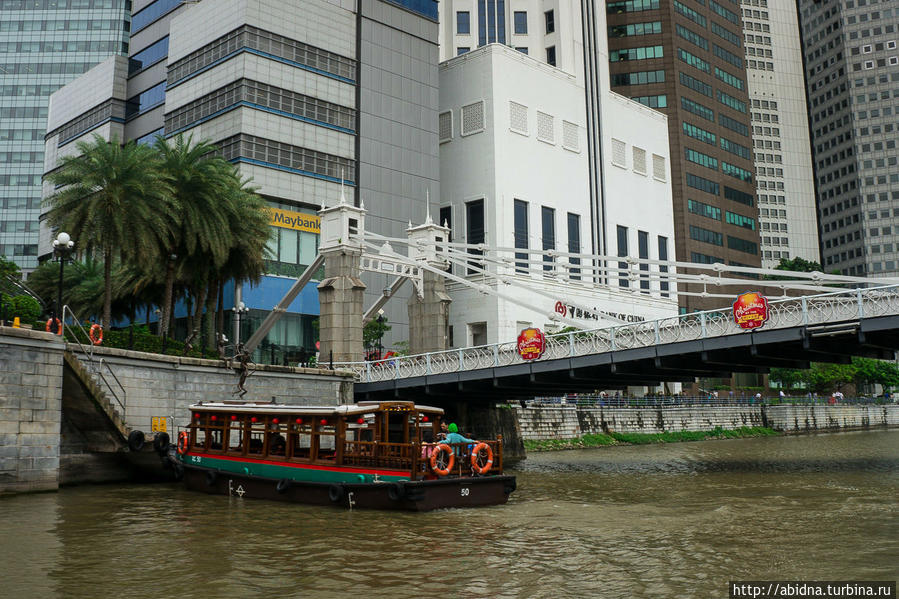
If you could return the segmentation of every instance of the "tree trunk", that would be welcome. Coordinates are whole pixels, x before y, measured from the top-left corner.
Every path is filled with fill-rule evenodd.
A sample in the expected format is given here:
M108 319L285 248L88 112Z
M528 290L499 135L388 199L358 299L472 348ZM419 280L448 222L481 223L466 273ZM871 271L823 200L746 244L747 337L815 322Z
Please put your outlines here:
M169 259L167 263L163 308L160 318L160 324L158 333L160 337L167 332L171 315L171 308L173 301L174 269L175 265L173 260Z
M108 248L104 250L104 300L102 322L102 326L104 330L109 330L111 318L111 309L112 287L111 275L112 255L112 249Z
M212 350L216 348L215 339L216 328L215 324L216 318L216 305L219 294L219 283L217 279L211 283L207 303L205 315L205 348Z

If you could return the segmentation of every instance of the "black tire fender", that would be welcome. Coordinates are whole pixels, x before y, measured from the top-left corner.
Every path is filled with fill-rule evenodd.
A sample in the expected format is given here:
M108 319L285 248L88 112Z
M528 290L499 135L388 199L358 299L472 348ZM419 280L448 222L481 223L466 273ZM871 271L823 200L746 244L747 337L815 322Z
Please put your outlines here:
M207 486L212 486L216 483L217 479L217 471L210 470L206 472L205 478Z
M404 499L406 494L405 490L405 486L400 482L392 482L388 484L387 493L389 500L396 501Z
M145 436L143 432L139 430L134 430L129 433L128 440L128 445L130 450L134 452L138 452L142 450L144 446L145 442Z
M342 500L344 493L344 486L337 484L330 485L328 490L328 494L330 501L336 503Z
M181 481L184 476L184 468L182 464L178 462L173 462L173 475L175 481Z
M280 494L287 492L291 485L291 480L284 478L279 480L276 486L276 491Z
M165 432L160 432L155 435L153 442L153 446L155 451L161 456L165 455L168 451L170 446L170 436Z

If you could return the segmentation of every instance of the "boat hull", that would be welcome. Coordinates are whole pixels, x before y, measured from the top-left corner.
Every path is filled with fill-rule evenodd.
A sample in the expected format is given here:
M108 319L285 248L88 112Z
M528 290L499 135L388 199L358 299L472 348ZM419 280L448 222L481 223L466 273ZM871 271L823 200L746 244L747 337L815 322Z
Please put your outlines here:
M504 504L516 486L515 476L501 475L478 477L445 478L417 481L334 482L322 482L272 478L243 474L184 464L183 475L187 488L194 491L239 497L348 508L423 511L445 508L474 507Z

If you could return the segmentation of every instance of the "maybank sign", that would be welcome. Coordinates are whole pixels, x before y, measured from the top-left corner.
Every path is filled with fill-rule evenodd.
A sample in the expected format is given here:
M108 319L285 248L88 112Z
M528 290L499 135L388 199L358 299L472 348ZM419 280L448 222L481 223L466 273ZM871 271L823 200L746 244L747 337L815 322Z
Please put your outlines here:
M270 225L281 228L285 228L318 234L320 234L320 217L316 215L283 210L274 208L269 208L270 218Z

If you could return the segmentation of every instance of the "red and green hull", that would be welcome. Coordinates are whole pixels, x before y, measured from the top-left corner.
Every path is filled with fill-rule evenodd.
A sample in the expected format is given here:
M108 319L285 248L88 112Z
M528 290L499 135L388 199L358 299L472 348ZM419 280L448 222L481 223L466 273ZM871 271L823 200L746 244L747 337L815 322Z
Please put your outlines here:
M502 504L515 489L515 477L503 475L474 477L442 478L430 480L412 481L408 472L386 469L293 463L205 454L189 454L179 457L187 487L192 490L209 493L319 505L329 505L354 508L389 509L421 511L453 507L471 507Z

